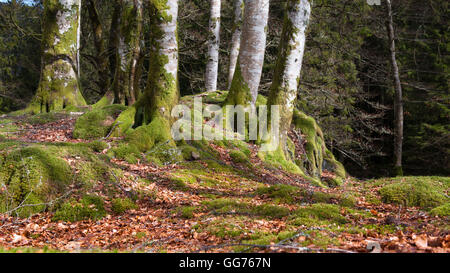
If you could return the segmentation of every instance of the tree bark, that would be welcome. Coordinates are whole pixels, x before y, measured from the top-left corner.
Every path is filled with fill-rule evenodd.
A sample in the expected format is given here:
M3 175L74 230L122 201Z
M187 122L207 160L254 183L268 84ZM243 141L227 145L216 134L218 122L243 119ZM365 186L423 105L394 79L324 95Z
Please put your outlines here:
M221 0L210 0L210 17L209 22L208 45L208 50L207 63L205 77L205 81L206 91L210 92L218 90L217 89L218 68L219 60L220 33Z
M34 113L61 110L69 106L84 106L86 103L80 91L79 80L79 58L80 36L80 20L81 0L44 0L44 9L42 45L43 54L40 81L37 92L30 105L29 110Z
M303 57L304 53L306 36L305 32L308 25L311 11L310 3L306 0L288 0L285 15L283 29L280 43L279 50L274 76L269 95L267 104L270 108L271 105L280 105L280 138L279 145L286 156L286 144L289 130L290 130L300 77Z
M231 44L230 53L230 60L229 64L228 73L227 89L229 90L231 87L231 85L235 71L236 65L238 58L240 46L241 34L242 24L242 20L244 9L244 4L243 0L234 0L234 7L233 24Z
M110 82L109 65L108 54L104 38L103 28L94 0L87 0L86 3L88 7L89 15L91 23L92 30L94 35L94 44L96 51L96 61L98 76L99 79L97 84L102 94L106 94L110 87Z
M258 89L261 77L266 43L266 30L268 21L269 9L269 0L244 0L244 15L239 56L238 59L229 94L227 98L227 104L239 104L246 105L250 104L254 105L256 101L258 93Z
M152 37L151 37L149 73L147 87L141 99L137 102L136 106L135 127L152 123L157 124L164 124L164 128L153 128L156 130L170 130L171 111L178 101L179 96L178 83L178 54L177 27L178 5L177 0L150 0Z
M113 87L115 96L115 103L131 105L135 103L138 92L135 88L135 79L138 62L140 51L140 42L142 30L143 11L142 8L142 0L122 0L122 12L118 29L119 33L115 65L116 65L114 81Z
M403 109L402 88L399 74L399 70L396 58L395 37L393 23L392 8L390 0L385 0L386 7L387 17L386 25L389 42L390 58L390 62L392 67L392 74L394 85L395 93L394 100L394 104L395 128L394 145L395 169L396 175L403 175L402 164L403 131L404 121L403 113Z

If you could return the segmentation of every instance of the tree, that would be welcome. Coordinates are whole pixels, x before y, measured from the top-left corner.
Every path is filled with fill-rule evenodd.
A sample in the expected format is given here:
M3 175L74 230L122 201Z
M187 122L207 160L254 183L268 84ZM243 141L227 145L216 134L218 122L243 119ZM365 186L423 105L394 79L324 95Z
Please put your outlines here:
M399 70L396 57L395 38L393 23L392 9L390 0L385 0L387 16L386 26L388 35L389 48L390 54L390 61L392 68L392 76L394 83L395 96L394 97L394 115L395 119L394 130L394 146L395 168L396 175L403 175L402 164L403 131L403 107L402 88L400 79Z
M105 95L110 89L110 84L109 61L108 51L105 43L103 27L98 10L95 4L95 0L87 0L86 3L89 15L90 22L93 34L94 45L96 53L94 60L98 76L98 80L97 83L100 90Z
M262 72L266 42L266 33L269 11L269 0L244 0L244 15L240 48L239 55L230 90L227 98L226 103L232 105L242 105L255 104Z
M244 4L243 0L234 0L233 11L233 25L231 42L230 53L230 58L229 62L228 75L227 88L230 89L233 78L235 72L236 64L238 59L240 46L241 34L242 24L242 20L244 9Z
M209 22L208 45L207 65L206 69L205 78L206 91L216 91L217 89L218 68L219 60L220 31L220 26L221 0L210 0L210 17Z
M37 92L28 109L34 113L41 112L49 112L55 110L60 110L70 106L82 106L86 104L84 99L80 91L79 76L80 16L81 0L44 0L43 28L42 47L43 53L40 80L39 86Z
M150 0L151 23L151 30L150 61L147 87L144 93L135 106L136 110L135 116L134 127L139 127L136 131L137 142L149 148L156 142L163 141L171 139L170 127L171 119L171 111L178 101L179 96L178 81L178 54L177 27L178 4L177 0Z
M305 32L308 25L311 11L311 6L307 0L289 0L287 3L282 34L279 49L278 57L275 69L274 78L271 87L267 103L269 107L272 105L280 105L280 137L279 146L286 154L286 143L290 129L297 96L297 92L304 53L306 36Z
M139 95L139 91L136 87L136 73L140 51L141 35L142 31L143 9L142 0L121 0L122 12L118 29L118 38L116 50L117 50L115 65L115 74L113 86L115 100L114 101L115 103L122 104L133 105Z

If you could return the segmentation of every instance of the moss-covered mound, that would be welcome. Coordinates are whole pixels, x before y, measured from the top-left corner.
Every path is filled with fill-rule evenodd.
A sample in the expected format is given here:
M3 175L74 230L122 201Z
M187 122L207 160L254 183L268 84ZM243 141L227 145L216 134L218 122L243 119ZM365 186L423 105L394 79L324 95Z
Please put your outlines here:
M95 109L86 113L79 118L76 123L73 133L74 138L87 139L92 139L101 138L106 136L110 133L113 128L115 120L119 116L121 112L127 109L127 107L122 105L111 105L99 109Z
M136 109L131 107L121 113L116 120L102 125L100 121L112 115L105 114L107 107L88 112L77 121L74 137L91 138L90 133L96 137L102 137L113 128L112 136L124 136L126 143L112 150L113 156L126 160L131 163L136 163L139 158L139 152L145 153L147 159L158 164L172 163L181 160L192 160L198 158L210 158L216 156L194 146L197 144L204 146L201 141L192 141L188 146L184 140L175 144L171 139L171 133L165 121L156 119L149 124L132 129ZM302 175L316 184L322 186L338 186L342 184L346 176L346 172L342 164L336 160L332 153L327 149L322 131L314 119L295 109L293 120L293 124L298 139L287 139L289 155L287 159L281 151L270 153L260 154L260 158L268 164L286 171ZM234 163L248 165L250 152L246 143L242 141L216 141L219 146L229 149L229 155ZM180 103L192 107L195 97L202 97L204 108L209 104L223 105L224 100L227 96L227 91L218 91L192 96L186 96L180 99ZM267 99L259 94L256 105L264 105ZM326 179L321 181L324 170L336 174L332 176L328 175ZM301 149L296 149L296 144L304 145ZM160 152L166 150L170 152Z
M58 197L65 192L73 177L71 169L68 163L62 159L57 157L54 153L38 146L29 146L16 149L7 149L2 151L0 155L0 184L1 188L0 197L0 211L8 211L21 205L24 207L16 211L19 215L24 216L34 212L41 211L44 207L35 205L45 203ZM33 206L28 206L32 204L36 204Z
M85 195L79 202L73 199L69 201L64 203L55 213L53 220L56 221L63 221L72 222L90 219L94 220L103 218L106 214L103 201L101 197L93 195Z
M415 206L423 208L431 208L439 206L450 201L450 199L447 194L450 189L450 178L438 177L400 177L393 179L386 179L383 186L379 191L383 202L399 204L407 206Z

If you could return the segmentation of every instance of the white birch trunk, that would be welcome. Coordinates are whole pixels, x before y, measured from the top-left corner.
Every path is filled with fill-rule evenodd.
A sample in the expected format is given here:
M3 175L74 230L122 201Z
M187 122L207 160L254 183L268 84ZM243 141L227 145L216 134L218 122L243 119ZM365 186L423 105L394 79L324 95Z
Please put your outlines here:
M210 18L209 23L208 44L207 67L206 65L205 81L206 91L216 91L217 89L218 68L219 60L220 33L220 26L221 0L210 0Z
M292 119L300 76L305 46L306 37L305 33L308 25L311 9L309 2L306 0L288 0L283 30L279 48L279 53L275 70L273 83L272 84L268 101L268 105L280 105L280 144L284 151L285 146Z
M244 6L243 0L234 0L234 4L233 29L230 52L230 59L228 73L227 89L230 90L239 54L240 45L241 37L242 21Z
M269 0L244 0L244 17L242 31L239 60L240 68L242 76L249 89L252 99L251 103L255 104L262 72L266 43L266 35L269 12Z

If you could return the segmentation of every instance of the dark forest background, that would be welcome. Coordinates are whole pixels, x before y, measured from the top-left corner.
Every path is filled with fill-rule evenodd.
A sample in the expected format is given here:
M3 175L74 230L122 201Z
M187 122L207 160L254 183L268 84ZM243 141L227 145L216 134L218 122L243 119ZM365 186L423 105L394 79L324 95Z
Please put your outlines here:
M315 0L312 9L312 18L308 33L297 107L316 119L324 131L328 146L352 175L360 177L378 177L390 175L393 153L393 88L390 76L389 54L385 24L386 18L383 6L369 6L365 0L345 0L339 1ZM406 175L450 175L450 125L449 66L450 60L449 21L448 0L399 0L393 2L394 19L398 60L404 93L405 120L404 169ZM34 0L32 6L17 0L0 4L0 114L23 108L31 99L39 83L40 60L40 43L42 3ZM206 64L208 13L208 0L182 0L180 4L179 24L180 60L180 88L182 95L204 92L204 72ZM97 68L92 60L95 53L92 29L86 5L84 4L82 18L81 79L83 95L91 104L101 98ZM283 17L283 0L273 0L271 4L266 54L260 93L267 96L276 57ZM219 78L219 89L226 89L227 68L232 26L232 4L230 0L222 0L221 50ZM113 5L111 0L98 0L97 5L105 33L109 33ZM143 52L141 87L145 87L148 62L148 52ZM149 29L144 29L144 36L148 37ZM150 20L147 13L144 20Z

